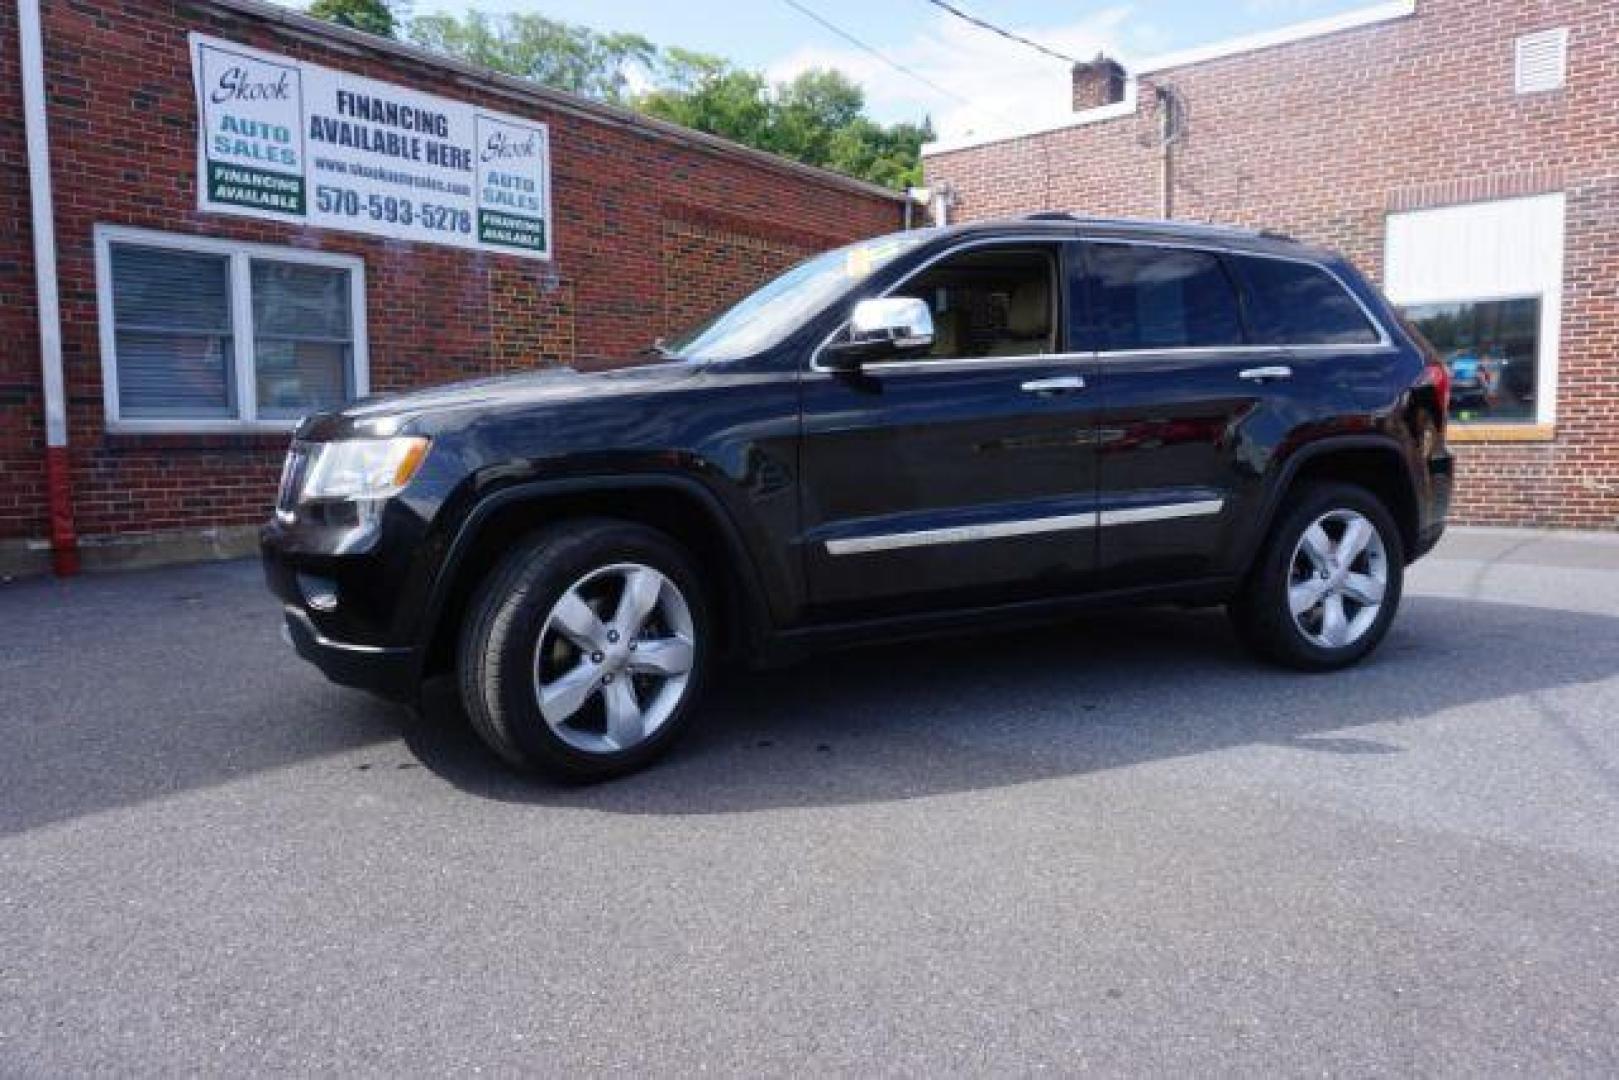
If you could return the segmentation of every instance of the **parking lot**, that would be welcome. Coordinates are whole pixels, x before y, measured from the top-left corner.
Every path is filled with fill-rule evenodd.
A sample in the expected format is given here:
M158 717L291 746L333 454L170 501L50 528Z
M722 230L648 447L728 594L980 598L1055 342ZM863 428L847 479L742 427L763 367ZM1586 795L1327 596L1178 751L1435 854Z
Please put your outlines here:
M446 687L435 687L425 718L326 683L279 640L275 606L249 561L0 587L0 1074L541 1072L911 1074L1035 1071L1449 1074L1526 1070L1609 1075L1619 1068L1619 538L1461 530L1411 573L1406 607L1379 655L1358 670L1313 678L1258 666L1239 652L1218 612L1133 611L1012 635L888 647L727 678L697 734L652 772L600 787L560 788L510 775L460 727Z

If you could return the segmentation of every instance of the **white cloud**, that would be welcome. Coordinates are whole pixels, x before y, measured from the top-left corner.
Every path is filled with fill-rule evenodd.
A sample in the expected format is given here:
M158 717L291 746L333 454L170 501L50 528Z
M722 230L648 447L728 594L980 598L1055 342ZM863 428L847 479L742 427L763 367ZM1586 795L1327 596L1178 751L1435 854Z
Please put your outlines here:
M881 120L919 119L930 114L940 138L952 138L1060 119L1071 112L1069 67L1065 63L942 13L921 27L911 39L881 48L884 54L950 94L943 93L856 48L803 46L770 66L767 74L774 80L785 80L811 68L835 68L855 79L865 88L871 113ZM1120 4L1066 25L1009 28L1058 52L1084 59L1103 53L1128 63L1129 57L1153 50L1160 36L1152 26L1135 21L1131 6Z

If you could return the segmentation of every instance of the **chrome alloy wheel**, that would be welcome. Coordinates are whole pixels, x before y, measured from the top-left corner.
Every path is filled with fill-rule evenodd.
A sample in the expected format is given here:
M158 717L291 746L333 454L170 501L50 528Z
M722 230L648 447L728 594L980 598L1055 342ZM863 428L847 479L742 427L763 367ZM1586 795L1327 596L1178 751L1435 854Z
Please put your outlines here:
M1296 626L1310 642L1324 649L1343 649L1364 636L1378 619L1388 585L1389 565L1384 541L1373 523L1358 511L1337 508L1322 515L1302 534L1291 558L1287 600Z
M543 717L554 734L577 750L595 753L623 752L645 742L670 718L682 700L692 676L695 659L694 624L687 601L673 582L658 570L637 563L621 563L594 570L570 586L555 603L537 640L533 668L534 692Z

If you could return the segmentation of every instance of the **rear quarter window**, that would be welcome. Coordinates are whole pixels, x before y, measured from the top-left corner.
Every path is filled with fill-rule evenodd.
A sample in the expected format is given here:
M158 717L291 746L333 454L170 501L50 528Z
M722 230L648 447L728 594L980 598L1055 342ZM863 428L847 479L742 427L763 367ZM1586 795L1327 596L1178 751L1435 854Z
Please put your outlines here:
M1226 346L1244 343L1236 291L1217 254L1197 250L1096 242L1090 246L1089 259L1095 315L1104 347L1110 351L1161 350Z
M1235 259L1248 290L1250 302L1250 327L1255 343L1288 346L1378 343L1382 338L1361 307L1336 278L1319 267L1302 262L1239 255Z

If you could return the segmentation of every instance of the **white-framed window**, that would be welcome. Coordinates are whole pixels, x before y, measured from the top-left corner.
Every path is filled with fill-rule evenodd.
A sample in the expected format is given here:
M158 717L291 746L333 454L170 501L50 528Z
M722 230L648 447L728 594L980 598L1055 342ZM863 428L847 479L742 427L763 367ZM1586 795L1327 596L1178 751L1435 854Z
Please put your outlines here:
M1387 219L1385 294L1434 345L1452 374L1451 419L1460 424L1551 424L1555 422L1562 293L1565 199L1561 193L1392 214Z
M1515 41L1514 87L1516 93L1521 95L1555 90L1563 87L1566 81L1569 32L1565 27L1520 36Z
M96 269L106 421L110 431L224 431L251 428L286 429L309 412L340 405L369 392L363 260L354 256L104 225L95 230Z

